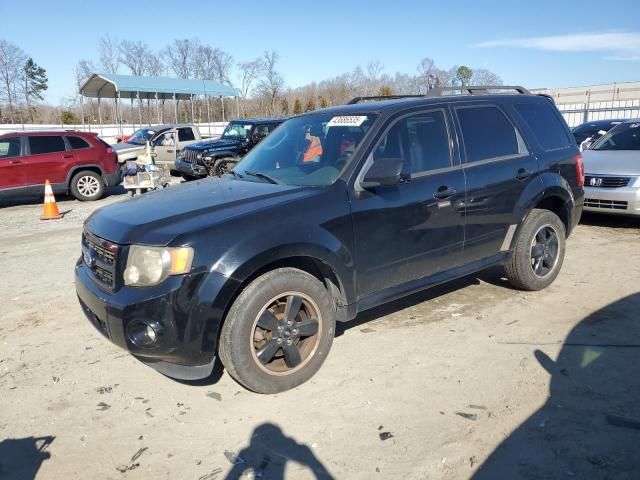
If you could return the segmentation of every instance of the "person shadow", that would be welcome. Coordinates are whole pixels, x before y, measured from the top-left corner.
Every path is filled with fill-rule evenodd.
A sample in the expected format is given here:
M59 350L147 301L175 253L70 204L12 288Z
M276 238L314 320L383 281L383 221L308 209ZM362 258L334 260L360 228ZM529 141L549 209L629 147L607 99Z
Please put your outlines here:
M234 465L225 478L227 480L237 480L250 471L254 473L253 478L262 478L266 480L275 480L284 479L285 469L287 462L291 461L308 468L312 472L316 479L330 479L334 478L316 457L308 446L297 442L293 439L284 435L280 427L271 423L264 423L255 428L251 436L250 444L239 452L237 456L229 455L229 460L234 461Z
M551 375L549 396L546 402L499 445L473 475L474 480L547 478L614 479L640 479L640 292L610 304L586 317L569 333L555 362L541 350L534 350L533 355L542 367Z
M5 439L0 442L0 478L5 478L15 480L34 480L43 462L51 457L47 449L56 438L53 436L45 436L43 437L30 437L18 439Z

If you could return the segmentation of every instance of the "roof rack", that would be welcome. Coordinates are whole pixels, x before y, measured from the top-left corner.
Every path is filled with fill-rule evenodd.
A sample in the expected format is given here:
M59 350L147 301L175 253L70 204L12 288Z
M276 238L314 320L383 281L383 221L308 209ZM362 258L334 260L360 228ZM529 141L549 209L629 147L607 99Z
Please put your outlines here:
M464 94L469 95L475 95L490 94L490 91L501 90L513 90L521 94L530 94L529 90L521 86L487 85L489 86L455 86L435 87L428 91L426 95L416 95L362 96L356 97L349 101L348 105L360 103L364 101L370 101L387 100L409 98L421 98L439 96L444 95L444 92L453 92L460 91Z
M467 95L489 94L489 91L500 90L514 90L520 94L530 94L530 92L525 88L521 86L485 85L487 86L455 86L435 87L427 92L427 97L435 96L439 96L443 95L443 92L451 92L460 91Z

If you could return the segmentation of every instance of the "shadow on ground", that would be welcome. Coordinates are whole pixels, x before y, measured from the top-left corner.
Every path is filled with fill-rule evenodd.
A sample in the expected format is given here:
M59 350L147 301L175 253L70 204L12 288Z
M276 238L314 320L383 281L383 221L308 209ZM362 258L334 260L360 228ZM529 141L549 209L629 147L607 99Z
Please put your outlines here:
M596 226L612 228L640 228L640 217L612 215L598 214L596 213L584 212L581 218L580 224L588 226Z
M0 478L5 478L15 480L34 480L43 462L51 457L50 453L47 450L48 446L54 441L55 437L51 436L43 437L32 437L17 439L7 439L0 442Z
M541 350L532 350L532 354L551 376L549 398L543 406L506 438L472 477L476 480L507 478L530 479L553 478L608 479L640 479L640 315L640 292L609 305L585 318L568 335L555 362Z
M225 452L229 460L235 463L233 467L224 479L229 480L235 480L250 472L254 473L252 478L260 478L277 480L284 479L285 468L288 462L292 462L310 470L316 479L330 479L334 478L319 460L315 456L307 445L298 443L293 439L284 435L280 427L271 423L264 423L255 428L251 436L249 444L238 453Z
M24 205L33 205L42 204L44 201L44 187L41 194L37 195L21 195L0 199L0 209ZM106 198L112 196L124 195L128 192L120 185L116 186L105 189L105 195L101 198ZM70 195L56 194L55 198L57 202L66 201L76 201L76 199Z

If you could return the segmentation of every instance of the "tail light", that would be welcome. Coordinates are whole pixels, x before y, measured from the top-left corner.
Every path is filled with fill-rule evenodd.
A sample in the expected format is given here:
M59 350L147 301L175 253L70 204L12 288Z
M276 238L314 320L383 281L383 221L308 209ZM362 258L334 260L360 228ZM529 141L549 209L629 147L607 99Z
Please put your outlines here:
M578 186L582 187L584 186L585 174L583 159L582 153L575 156L575 163L576 171Z

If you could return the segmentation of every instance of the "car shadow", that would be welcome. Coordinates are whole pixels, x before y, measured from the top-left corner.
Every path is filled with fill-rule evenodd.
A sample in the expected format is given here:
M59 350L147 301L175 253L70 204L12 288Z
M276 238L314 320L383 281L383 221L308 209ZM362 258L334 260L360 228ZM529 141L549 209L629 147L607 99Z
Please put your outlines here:
M624 229L629 228L640 228L640 217L599 214L588 212L583 212L580 223L583 225L592 226L597 226L613 228L620 228Z
M472 478L478 480L505 478L532 478L637 479L640 471L640 368L640 293L636 293L611 304L593 313L581 321L568 335L556 360L549 357L542 346L530 353L550 376L550 390L546 403L517 428L497 447L480 467Z
M27 480L35 479L38 472L43 462L50 458L51 454L47 450L56 437L53 436L46 436L42 437L30 437L17 439L13 438L7 439L0 441L0 478Z
M42 204L44 201L44 188L43 193L36 195L21 195L0 199L0 209L24 205L33 205ZM112 196L117 196L126 194L127 190L121 185L106 188L103 198L102 199ZM62 201L75 201L76 199L72 195L55 194L55 198L57 202Z
M226 451L225 455L234 465L224 478L228 480L235 480L241 478L248 474L253 473L252 478L260 478L277 480L284 479L285 468L288 462L290 461L307 468L316 479L330 479L334 478L307 445L299 443L292 438L285 435L279 426L271 423L264 423L255 428L250 437L249 444L237 453Z

